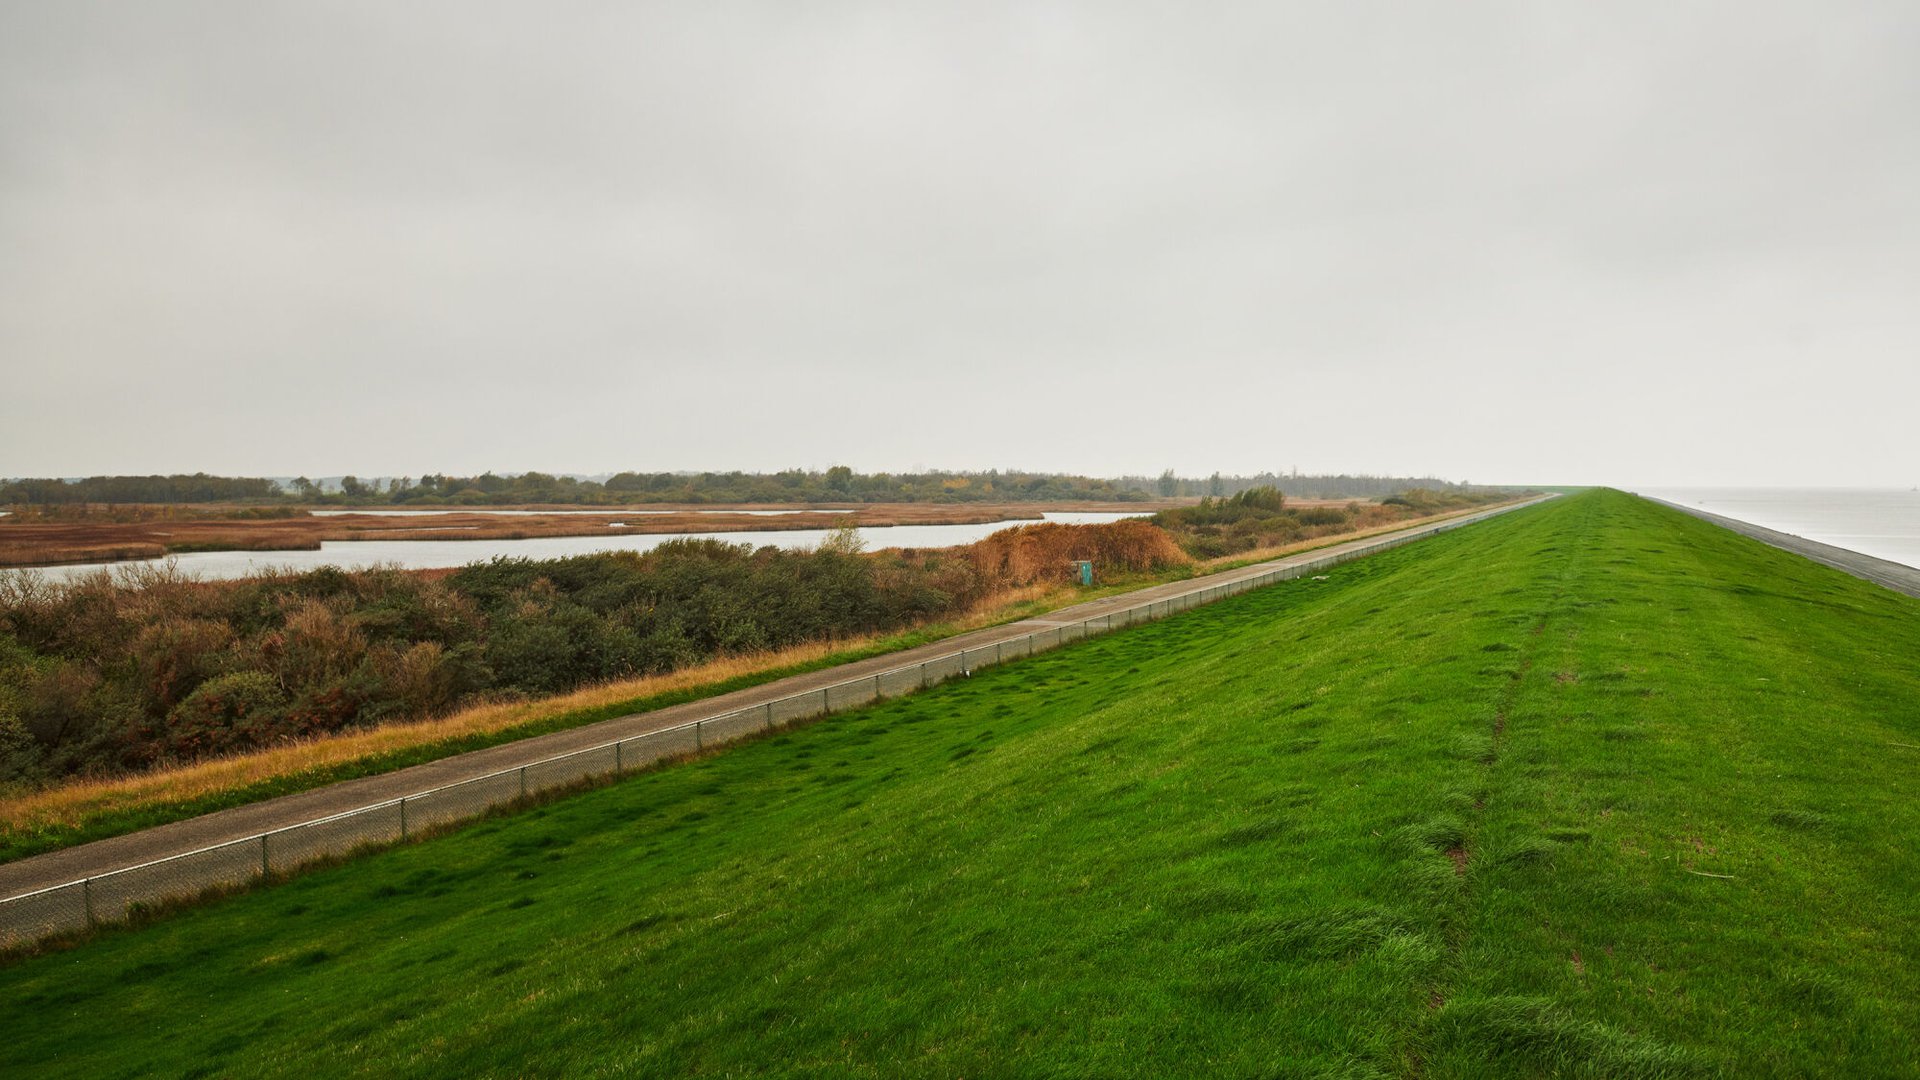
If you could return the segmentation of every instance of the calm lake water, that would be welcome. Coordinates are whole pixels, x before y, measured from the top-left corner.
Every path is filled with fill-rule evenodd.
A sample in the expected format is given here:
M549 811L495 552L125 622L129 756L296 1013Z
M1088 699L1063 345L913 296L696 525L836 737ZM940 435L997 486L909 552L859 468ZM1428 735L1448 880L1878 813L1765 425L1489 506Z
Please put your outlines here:
M501 556L549 559L606 551L646 551L674 539L696 536L754 545L801 549L815 547L831 533L827 529L743 531L510 539L409 541L403 540L327 541L317 551L222 552L187 553L169 557L181 571L203 579L231 579L254 575L271 566L303 571L329 565L352 569L384 564L416 569L460 566ZM975 524L863 527L856 531L870 550L891 547L932 548L970 543L1005 528L1033 522L1018 520ZM104 568L153 565L167 560L136 560L127 562L36 568L34 572L59 582ZM1070 524L1099 523L1146 515L1142 512L1046 512L1043 520Z
M1640 493L1914 567L1920 567L1920 492L1894 489L1649 488Z

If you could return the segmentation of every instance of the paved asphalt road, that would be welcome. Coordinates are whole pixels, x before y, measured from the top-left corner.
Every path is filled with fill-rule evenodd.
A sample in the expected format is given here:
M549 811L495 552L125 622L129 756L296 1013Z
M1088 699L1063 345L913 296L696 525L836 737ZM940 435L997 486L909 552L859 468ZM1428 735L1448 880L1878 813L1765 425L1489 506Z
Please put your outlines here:
M1640 496L1654 502L1678 510L1783 550L1795 553L1817 562L1906 595L1920 597L1920 569L1704 511L1696 508L1647 496Z
M1392 537L1433 531L1435 521L1261 564L1138 590L1064 608L1036 618L967 633L913 649L891 653L710 698L503 744L391 772L330 785L0 865L0 899L19 895L363 807L599 745L938 658L1146 603L1199 591L1282 567L1372 546ZM1531 500L1447 519L1443 524L1454 525L1530 505Z

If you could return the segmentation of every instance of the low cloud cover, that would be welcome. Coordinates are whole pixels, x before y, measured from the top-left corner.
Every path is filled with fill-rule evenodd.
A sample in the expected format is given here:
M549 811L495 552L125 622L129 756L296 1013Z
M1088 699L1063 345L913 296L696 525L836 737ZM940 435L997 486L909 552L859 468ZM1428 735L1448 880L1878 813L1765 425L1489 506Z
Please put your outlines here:
M1284 469L1435 473L1481 482L1920 484L1911 410L1920 396L1920 10L1908 4L981 4L15 3L0 13L0 476L166 471L296 474L711 468L1019 466L1100 474Z

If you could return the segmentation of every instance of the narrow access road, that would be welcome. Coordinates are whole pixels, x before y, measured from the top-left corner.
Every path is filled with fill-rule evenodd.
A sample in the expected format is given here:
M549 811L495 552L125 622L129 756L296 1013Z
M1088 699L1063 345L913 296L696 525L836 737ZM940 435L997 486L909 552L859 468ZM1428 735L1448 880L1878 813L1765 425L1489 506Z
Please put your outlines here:
M1748 537L1906 595L1920 598L1920 569L1746 522L1650 496L1639 497L1688 514Z
M1553 496L1543 496L1453 516L1241 568L1136 590L1056 610L1034 618L975 631L916 647L704 699L503 744L381 774L343 782L51 852L0 865L0 900L372 805L584 749L893 670L951 654L1025 637L1029 633L1211 588L1280 568L1345 554L1363 554L1392 540L1425 535L1532 505Z

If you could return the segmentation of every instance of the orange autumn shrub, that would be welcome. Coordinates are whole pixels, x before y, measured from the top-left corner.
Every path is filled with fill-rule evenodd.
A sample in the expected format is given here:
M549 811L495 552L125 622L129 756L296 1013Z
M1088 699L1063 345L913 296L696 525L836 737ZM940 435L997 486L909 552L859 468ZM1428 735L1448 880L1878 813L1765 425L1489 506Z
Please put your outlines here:
M1152 572L1191 561L1167 532L1145 521L1130 520L1091 525L1043 523L1002 530L963 549L965 556L982 579L999 587L1020 586L1040 582L1074 580L1076 560L1092 560L1098 571Z

